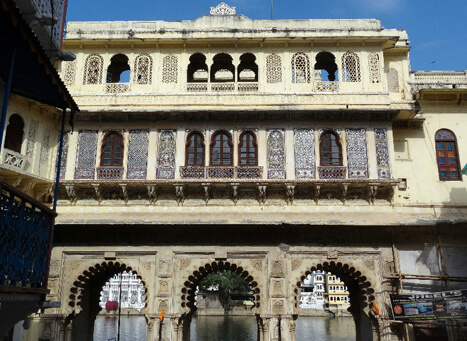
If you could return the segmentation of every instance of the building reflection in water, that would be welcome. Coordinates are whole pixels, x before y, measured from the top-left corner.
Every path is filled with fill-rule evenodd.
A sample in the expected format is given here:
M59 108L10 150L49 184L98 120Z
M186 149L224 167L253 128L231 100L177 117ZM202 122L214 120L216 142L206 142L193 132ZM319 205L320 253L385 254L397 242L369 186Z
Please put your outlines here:
M145 316L121 316L120 340L131 341L147 341L147 326ZM107 341L114 338L117 339L117 324L118 316L105 316L99 315L96 319L95 323L93 341Z

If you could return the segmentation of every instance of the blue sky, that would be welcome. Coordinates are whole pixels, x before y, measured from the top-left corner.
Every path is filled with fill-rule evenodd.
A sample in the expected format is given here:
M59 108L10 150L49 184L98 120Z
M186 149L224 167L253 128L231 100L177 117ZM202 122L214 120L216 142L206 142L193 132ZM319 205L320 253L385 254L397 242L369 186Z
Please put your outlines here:
M410 53L412 70L467 70L467 0L446 0L442 1L428 0L274 0L274 19L343 19L374 18L380 20L385 28L407 29L412 48ZM191 20L209 13L210 6L215 6L223 0L174 1L150 0L68 0L67 20L95 21L110 20L166 20L170 21ZM242 14L252 19L271 19L271 0L233 0L224 2L237 8L237 14Z

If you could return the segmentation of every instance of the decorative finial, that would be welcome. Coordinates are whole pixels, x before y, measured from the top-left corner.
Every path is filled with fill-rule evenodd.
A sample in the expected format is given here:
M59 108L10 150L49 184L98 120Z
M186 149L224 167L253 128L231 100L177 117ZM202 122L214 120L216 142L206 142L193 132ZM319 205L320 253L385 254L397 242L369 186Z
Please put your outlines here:
M223 2L214 7L211 7L210 14L213 15L235 15L236 13L236 7L231 7L225 3Z

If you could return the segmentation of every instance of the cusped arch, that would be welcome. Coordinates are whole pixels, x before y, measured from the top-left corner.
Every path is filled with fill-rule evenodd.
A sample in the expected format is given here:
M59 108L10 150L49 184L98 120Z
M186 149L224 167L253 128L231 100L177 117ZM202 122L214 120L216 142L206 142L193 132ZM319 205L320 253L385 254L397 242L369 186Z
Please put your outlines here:
M250 286L254 294L254 305L251 309L260 308L260 290L258 282L253 277L250 270L248 271L234 263L221 261L215 261L201 266L190 274L184 283L180 293L181 297L181 307L187 310L187 313L192 314L196 311L195 298L197 288L199 284L207 275L220 271L231 271L240 275Z
M300 273L300 277L296 277L296 287L294 291L294 310L299 308L298 307L301 290L301 285L307 276L314 271L324 271L329 272L338 277L345 283L348 288L351 304L349 311L352 313L356 312L356 308L363 309L368 308L371 302L375 301L374 290L371 283L363 273L350 264L339 262L332 261L328 262L323 262L311 267Z
M97 263L82 272L73 283L73 285L70 289L70 293L68 297L68 305L73 311L72 315L77 315L82 309L82 304L85 298L85 295L90 294L86 290L92 286L98 288L99 292L107 281L115 275L123 272L124 271L128 272L130 271L140 279L146 294L148 290L144 281L141 277L131 266L127 266L125 263L113 262L103 262L101 263ZM147 294L145 297L145 307L140 311L144 314L147 308ZM95 302L98 307L98 300Z

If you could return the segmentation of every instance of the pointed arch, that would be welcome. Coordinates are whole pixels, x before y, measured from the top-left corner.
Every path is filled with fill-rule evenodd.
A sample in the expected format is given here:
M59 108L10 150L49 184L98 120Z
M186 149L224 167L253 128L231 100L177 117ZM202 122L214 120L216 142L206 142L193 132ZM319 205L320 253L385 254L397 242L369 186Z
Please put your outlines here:
M258 166L258 151L256 135L252 131L248 130L244 131L240 134L239 140L238 153L238 162L239 166Z
M24 126L25 126L23 118L18 114L12 114L9 118L8 126L6 128L4 148L11 150L18 153L21 153L22 146L24 134Z
M152 68L153 62L151 57L147 54L141 54L136 57L134 65L134 82L141 85L152 84Z
M210 147L210 162L211 166L233 166L233 148L232 137L230 133L224 130L221 130L216 132L212 135Z
M320 139L320 144L319 148L320 154L320 166L343 166L342 147L339 136L335 132L331 131L326 131L321 134Z
M462 180L461 176L459 159L457 141L455 134L450 130L444 128L437 131L435 135L436 154L439 176L440 181L458 181Z
M308 56L304 53L300 52L299 53L295 53L292 57L291 61L292 83L310 83L310 64Z
M85 65L83 83L84 85L89 84L102 84L103 62L103 57L97 54L92 54L86 58Z
M103 139L101 151L101 166L105 167L106 166L117 166L121 167L123 164L123 136L120 132L114 131L106 133Z
M186 140L185 155L185 166L205 166L205 146L204 137L202 133L198 131L194 131L189 133Z
M357 54L353 52L349 51L342 55L342 82L361 82L360 60Z

